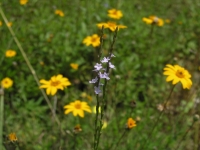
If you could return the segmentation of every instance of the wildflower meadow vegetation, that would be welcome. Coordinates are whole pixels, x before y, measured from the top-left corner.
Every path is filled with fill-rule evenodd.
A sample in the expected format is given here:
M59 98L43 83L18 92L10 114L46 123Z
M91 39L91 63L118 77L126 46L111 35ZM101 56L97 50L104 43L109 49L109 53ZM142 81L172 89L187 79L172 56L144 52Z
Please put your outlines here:
M200 150L200 87L200 1L180 0L172 1L148 0L144 1L112 0L108 1L104 0L76 0L72 1L64 0L1 0L0 5L0 109L0 150Z

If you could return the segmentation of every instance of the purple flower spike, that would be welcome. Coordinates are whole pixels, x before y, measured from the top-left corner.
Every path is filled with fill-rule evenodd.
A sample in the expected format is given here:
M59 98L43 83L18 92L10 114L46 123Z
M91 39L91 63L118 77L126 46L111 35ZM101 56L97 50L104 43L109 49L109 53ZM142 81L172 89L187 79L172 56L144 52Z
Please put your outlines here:
M105 57L100 61L103 63L105 63L109 61L110 59L108 56L107 58Z
M109 63L109 67L113 69L115 69L115 67L110 61Z
M100 71L99 74L100 78L104 78L108 80L110 79L109 76L109 74L105 72L102 74Z
M91 81L88 82L90 83L96 83L98 79L97 76L96 78L91 80Z
M102 69L102 64L95 63L97 64L94 66L95 70L93 71L98 71Z
M96 87L95 85L94 90L95 88L95 93L97 94L101 93L100 86Z

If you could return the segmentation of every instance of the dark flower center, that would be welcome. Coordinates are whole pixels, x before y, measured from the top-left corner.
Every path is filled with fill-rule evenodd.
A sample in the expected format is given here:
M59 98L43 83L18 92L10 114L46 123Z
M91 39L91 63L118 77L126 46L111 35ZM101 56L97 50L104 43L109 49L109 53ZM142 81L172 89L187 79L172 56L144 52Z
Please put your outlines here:
M61 83L59 81L51 81L51 86L57 86Z
M184 78L184 72L181 70L177 70L176 75L176 76L180 78Z
M76 104L75 105L76 110L77 109L81 109L81 105L82 104L78 103Z

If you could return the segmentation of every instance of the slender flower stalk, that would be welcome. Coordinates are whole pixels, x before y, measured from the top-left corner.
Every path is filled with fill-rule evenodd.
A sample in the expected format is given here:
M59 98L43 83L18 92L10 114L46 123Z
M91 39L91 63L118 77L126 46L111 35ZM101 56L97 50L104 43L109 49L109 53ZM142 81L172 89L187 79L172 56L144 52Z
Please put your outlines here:
M189 132L192 128L194 124L196 121L194 119L191 126L190 124L190 128L189 126L188 130L186 130L186 131L182 137L180 141L179 140L177 147L173 150L178 150L182 142L185 138Z
M30 62L27 56L15 34L11 27L7 26L12 36L20 51L27 65L30 70L30 71L32 74L38 86L40 86L39 80L36 73L34 69L30 63ZM53 108L48 98L43 89L40 89L44 98L48 105L48 106L50 109L53 115ZM7 23L8 25L8 21L2 9L1 4L0 6L0 13L6 25ZM55 116L55 119L59 127L61 124L57 116ZM65 132L61 130L63 134Z
M95 64L94 68L96 68L92 71L95 71L97 74L97 76L88 83L90 83L95 84L95 88L94 86L96 97L96 101L97 99L96 106L96 111L95 124L94 143L94 150L97 150L98 148L99 143L101 134L101 130L103 126L104 114L104 109L106 105L106 92L107 80L109 80L110 79L109 74L109 70L111 69L115 69L115 66L110 62L112 57L116 57L112 54L114 44L117 36L118 26L115 30L115 33L113 39L113 40L109 49L109 53L108 57L103 57L103 59L101 59L102 54L101 47L102 49L103 39L103 32L104 26L102 26L102 30L100 38L100 47L98 56L99 58L98 63ZM100 99L99 94L102 93L102 99ZM103 84L99 81L104 80L104 84ZM101 110L100 112L98 111L101 106Z

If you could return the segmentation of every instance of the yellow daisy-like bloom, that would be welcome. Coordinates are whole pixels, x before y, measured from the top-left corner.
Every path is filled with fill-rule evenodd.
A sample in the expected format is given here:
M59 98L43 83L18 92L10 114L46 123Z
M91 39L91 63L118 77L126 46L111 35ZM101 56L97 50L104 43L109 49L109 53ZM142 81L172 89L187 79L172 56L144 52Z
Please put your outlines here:
M29 1L27 0L20 0L20 4L22 5L24 5Z
M12 81L11 79L7 77L5 78L1 81L1 86L2 84L3 88L6 88L4 89L12 87L13 83L13 79Z
M3 23L1 22L3 21L0 21L0 25L1 27Z
M84 111L86 111L90 113L92 112L91 109L86 102L82 102L79 100L75 100L75 102L71 102L69 105L65 105L64 108L65 109L66 109L64 113L67 114L71 112L72 112L74 116L77 116L78 115L83 118L84 116Z
M123 15L121 11L116 9L111 9L109 10L108 11L108 16L111 18L116 19L120 19Z
M16 134L14 133L10 133L8 136L9 141L14 142L16 142L18 140Z
M131 118L130 117L127 121L127 125L126 125L128 129L130 129L136 126L136 121Z
M98 28L102 28L103 25L105 27L103 28L108 28L112 31L115 31L118 26L118 31L120 29L127 28L127 26L122 25L118 25L114 22L108 22L106 23L101 23L97 24Z
M147 24L151 24L154 25L154 24L159 26L163 26L164 24L164 23L163 19L161 19L156 16L149 16L149 18L144 17L144 18L141 19Z
M61 16L59 17L64 17L64 15L63 11L59 10L55 10L55 14Z
M164 70L163 74L169 76L166 79L167 83L168 82L172 81L173 86L174 85L178 83L179 82L181 82L183 87L183 89L190 89L192 84L191 77L190 73L185 69L179 66L180 65L175 65L173 66L169 64L168 63L164 69Z
M79 65L75 63L71 63L70 65L72 69L73 68L75 70L77 70L79 66Z
M5 52L5 56L8 57L14 57L16 55L16 51L12 50L8 50Z
M93 36L87 36L83 41L83 43L87 46L92 45L94 47L98 47L100 44L100 37L96 34L91 35Z
M71 84L68 79L68 78L63 77L63 75L59 74L59 75L51 77L52 78L48 81L43 79L41 80L40 81L41 84L45 84L43 85L41 85L40 88L46 88L46 92L48 96L49 95L51 94L52 96L56 94L58 89L63 90L64 90L64 88L70 85L71 85Z
M7 25L9 27L11 27L13 23L12 22L8 22Z

